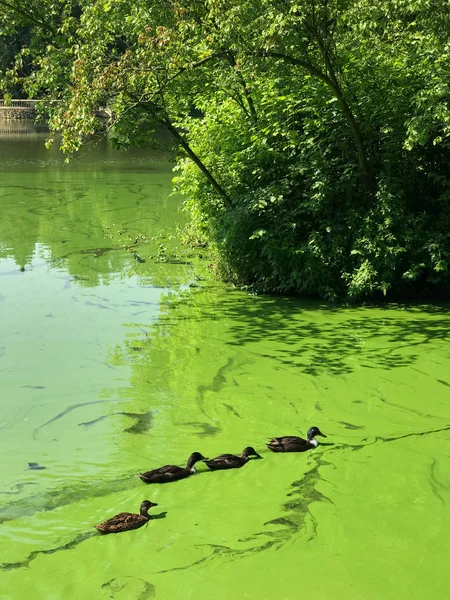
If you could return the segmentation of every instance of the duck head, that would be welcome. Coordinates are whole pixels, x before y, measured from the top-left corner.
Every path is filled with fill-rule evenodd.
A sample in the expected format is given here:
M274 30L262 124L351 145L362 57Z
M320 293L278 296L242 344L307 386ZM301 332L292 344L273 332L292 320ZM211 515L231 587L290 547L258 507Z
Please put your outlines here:
M250 456L254 456L258 458L262 458L262 456L257 453L253 447L246 447L241 454L241 455L243 458L247 458Z
M208 460L208 458L203 456L200 452L195 452L190 455L190 456L187 463L187 469L194 473L196 472L194 465L198 462L202 460Z
M159 505L156 503L154 503L148 500L145 500L141 503L140 508L140 514L144 516L147 516L148 511L150 508Z
M317 436L326 437L324 438L328 437L320 431L318 427L317 427L314 426L309 428L307 434L308 440L312 440L313 439Z

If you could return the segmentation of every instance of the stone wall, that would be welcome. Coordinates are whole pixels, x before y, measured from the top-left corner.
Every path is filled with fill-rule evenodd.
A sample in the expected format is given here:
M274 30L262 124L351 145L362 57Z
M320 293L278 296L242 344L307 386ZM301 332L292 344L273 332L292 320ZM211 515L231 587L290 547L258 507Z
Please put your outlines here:
M16 107L0 106L0 120L8 121L11 120L34 119L36 115L34 108L28 107Z

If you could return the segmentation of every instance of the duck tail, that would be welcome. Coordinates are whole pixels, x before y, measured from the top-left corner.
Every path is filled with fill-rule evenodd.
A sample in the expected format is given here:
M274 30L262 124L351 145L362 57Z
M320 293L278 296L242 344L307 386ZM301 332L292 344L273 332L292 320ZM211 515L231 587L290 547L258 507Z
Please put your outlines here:
M270 439L268 444L266 445L280 446L281 444L280 439L275 437Z
M281 450L282 446L277 438L272 438L266 445L270 450L276 452Z

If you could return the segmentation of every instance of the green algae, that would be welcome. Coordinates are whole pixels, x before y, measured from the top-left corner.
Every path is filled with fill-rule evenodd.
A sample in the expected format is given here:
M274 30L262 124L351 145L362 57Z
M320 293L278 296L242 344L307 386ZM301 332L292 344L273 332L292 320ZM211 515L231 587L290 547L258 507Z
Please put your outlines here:
M0 141L1 170L0 277L2 332L0 343L1 400L0 571L2 599L196 598L295 599L310 592L318 599L418 598L426 592L445 597L448 584L450 473L448 467L450 432L448 335L450 320L447 306L391 305L368 307L335 307L285 298L255 297L208 280L189 288L194 276L190 264L156 261L151 239L180 222L179 199L170 195L170 167L165 156L142 150L122 155L105 146L67 167L53 154L45 154L34 141ZM170 485L144 485L133 475L163 464L184 464L192 450L211 456L224 452L239 452L250 444L264 456L238 470L211 473L200 463L197 475ZM120 511L136 511L144 497L159 503L157 514L144 528L114 536L98 536L91 527ZM271 435L304 435L309 425L317 425L329 436L316 450L302 454L273 455L264 446ZM137 243L141 263L124 247L143 233L149 241ZM28 470L29 462L47 467L42 470Z

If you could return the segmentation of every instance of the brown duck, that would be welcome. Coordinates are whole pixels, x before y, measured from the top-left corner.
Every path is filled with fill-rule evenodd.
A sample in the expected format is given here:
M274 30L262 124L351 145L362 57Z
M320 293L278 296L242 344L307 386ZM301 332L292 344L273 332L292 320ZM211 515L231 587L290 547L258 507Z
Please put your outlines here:
M254 456L260 458L262 458L254 449L253 447L247 447L242 451L241 455L225 454L220 455L214 458L209 460L205 459L204 461L208 467L212 470L219 470L235 468L239 468L246 464L249 460L249 456Z
M140 514L135 514L126 512L120 513L102 523L95 526L97 530L103 533L116 533L136 529L142 526L149 521L150 517L148 513L148 509L158 504L144 499L140 506Z
M205 460L207 459L198 452L195 452L190 455L185 468L174 465L168 465L143 473L139 473L138 476L144 483L163 483L175 481L183 479L195 473L196 471L194 464L201 460Z
M315 437L318 436L327 437L316 427L309 427L307 434L307 440L296 436L284 436L272 438L267 445L268 448L274 452L302 452L312 448L316 448L319 444Z

